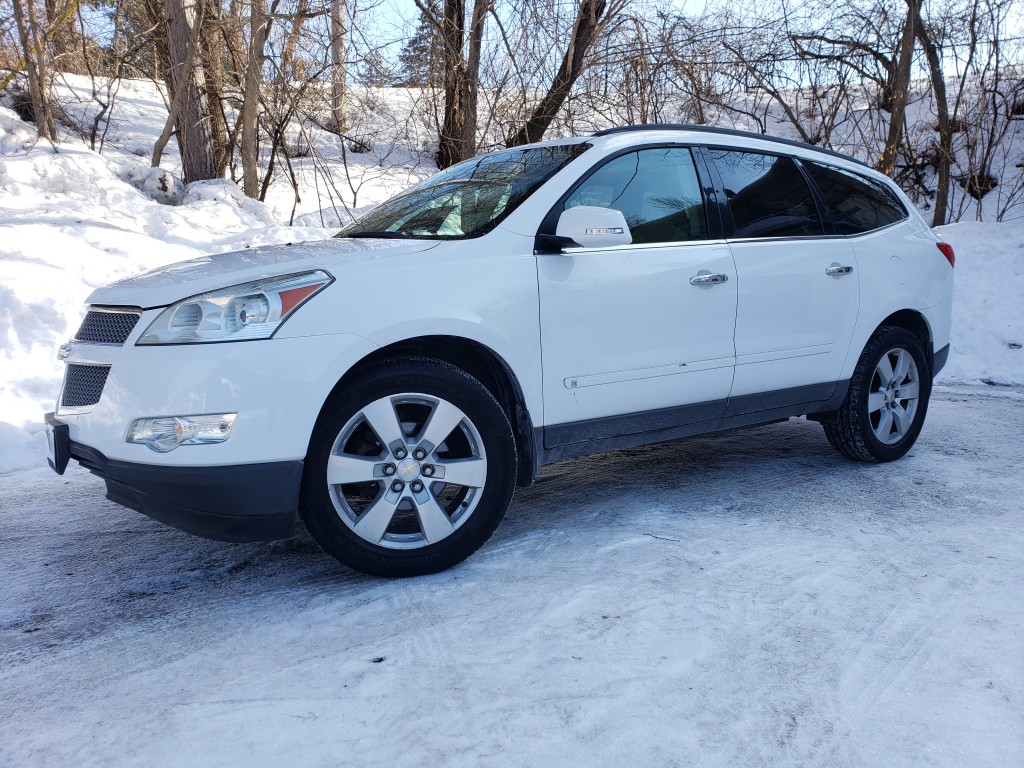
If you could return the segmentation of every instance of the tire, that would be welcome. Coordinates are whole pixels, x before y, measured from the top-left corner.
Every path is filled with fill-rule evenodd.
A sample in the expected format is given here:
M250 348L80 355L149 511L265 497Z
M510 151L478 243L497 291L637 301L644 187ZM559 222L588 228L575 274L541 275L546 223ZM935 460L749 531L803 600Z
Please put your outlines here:
M930 395L932 374L923 348L917 336L902 328L883 325L869 340L855 368L847 395L834 422L823 424L828 441L839 452L853 459L871 462L886 462L901 458L908 452L918 438L925 419Z
M421 575L444 570L472 555L493 533L511 501L516 484L517 460L514 437L506 414L495 398L479 381L457 367L435 359L411 357L387 361L367 369L353 384L336 391L324 406L312 437L303 475L300 513L313 538L329 553L349 567L372 575L392 577ZM459 479L461 483L443 482L443 477Z

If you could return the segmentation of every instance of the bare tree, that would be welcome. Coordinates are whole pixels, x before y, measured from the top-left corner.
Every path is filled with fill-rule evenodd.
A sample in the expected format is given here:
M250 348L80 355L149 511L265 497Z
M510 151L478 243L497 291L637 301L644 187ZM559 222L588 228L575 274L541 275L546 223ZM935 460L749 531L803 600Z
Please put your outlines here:
M414 0L422 15L441 37L443 57L444 101L436 164L442 169L473 156L476 150L477 109L481 50L487 13L493 7L493 0L474 0L470 27L468 31L469 55L467 60L466 49L467 35L464 0L444 0L439 19L434 6L422 0Z
M25 69L28 79L28 89L31 102L33 119L36 123L39 136L56 143L59 139L49 100L50 75L44 37L39 28L39 22L33 0L13 0L13 13L17 27Z
M346 0L331 0L330 26L331 30L331 110L330 125L335 132L344 133L347 129L347 121L345 112L346 102L347 56L347 44L349 24L349 10Z
M945 80L940 53L931 31L923 20L919 20L915 32L927 61L937 119L937 130L939 138L935 160L936 168L936 193L931 226L939 226L946 223L948 213L950 180L953 157L952 145L953 135L953 122L950 116Z
M83 44L87 44L85 36L77 33L73 24L68 23L80 9L79 0L44 0L47 35L47 42L54 68L63 71L82 72L90 57L82 51Z
M876 165L878 170L886 174L892 174L895 168L901 137L904 127L906 109L909 96L911 69L913 61L915 32L918 22L922 0L907 0L908 10L902 33L892 90L892 100L888 133L882 153Z
M164 0L166 19L168 54L170 65L168 77L171 92L177 95L180 91L180 102L176 112L175 128L182 160L183 176L186 183L218 177L209 102L206 91L206 73L195 51L196 42L201 32L199 27L204 19L203 0Z
M250 37L244 85L241 120L241 155L243 179L243 190L246 196L255 198L259 195L260 185L258 161L259 155L258 123L260 92L263 80L262 76L268 27L265 0L250 0Z
M580 5L569 42L560 66L547 92L541 99L524 125L509 137L507 146L516 146L541 140L546 130L565 101L576 81L584 70L587 52L597 35L600 22L606 11L607 0L583 0Z

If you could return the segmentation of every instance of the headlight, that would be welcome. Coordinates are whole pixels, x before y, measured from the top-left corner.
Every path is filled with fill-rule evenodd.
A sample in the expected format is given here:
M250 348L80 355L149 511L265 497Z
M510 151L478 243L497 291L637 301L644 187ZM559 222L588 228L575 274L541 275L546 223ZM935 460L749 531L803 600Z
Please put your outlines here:
M137 343L142 345L176 344L270 339L280 326L298 307L332 282L333 278L326 271L316 271L246 283L191 297L166 308L150 325Z

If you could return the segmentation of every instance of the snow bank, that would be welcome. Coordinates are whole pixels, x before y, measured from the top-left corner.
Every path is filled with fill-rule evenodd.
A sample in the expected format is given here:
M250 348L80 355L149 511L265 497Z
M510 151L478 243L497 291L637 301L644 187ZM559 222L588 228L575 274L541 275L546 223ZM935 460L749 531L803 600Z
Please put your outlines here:
M63 369L55 357L56 347L75 333L83 315L83 300L97 286L142 271L200 255L259 245L325 238L334 232L320 227L293 228L278 225L264 205L248 199L229 181L202 182L189 187L180 206L162 205L120 178L104 157L70 141L56 148L32 142L33 132L9 110L0 108L0 222L0 420L33 429L40 426L44 412L53 408ZM144 185L157 183L160 177L145 171L135 175Z
M47 448L45 434L40 431L34 434L30 434L24 430L7 423L0 422L0 475L12 470L27 468L36 468L46 465Z
M1024 385L1024 269L1024 220L1002 223L965 222L937 228L936 233L953 247L956 255L953 323L950 359L939 378L940 382L982 383L996 385Z
M185 193L185 188L180 179L166 169L156 167L136 166L129 171L126 180L134 187L158 202L170 205L177 205L181 203Z

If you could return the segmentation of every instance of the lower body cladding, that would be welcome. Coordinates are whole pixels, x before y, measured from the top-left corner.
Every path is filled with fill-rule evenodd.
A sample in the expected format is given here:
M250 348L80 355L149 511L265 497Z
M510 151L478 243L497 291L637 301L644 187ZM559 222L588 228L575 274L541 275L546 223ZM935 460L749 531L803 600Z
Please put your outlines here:
M280 539L294 536L304 464L302 459L209 466L159 465L110 459L94 447L72 440L69 426L50 413L46 415L51 467L61 475L72 458L105 481L107 499L193 534L222 541L249 542ZM638 413L610 420L560 425L537 430L539 464L609 450L769 422L807 413L824 422L845 399L850 382L841 381L658 412ZM928 356L931 378L944 366L949 351L948 345ZM715 419L690 418L697 423L679 424L683 415L704 414L711 405L718 408Z
M106 496L109 500L192 534L223 541L238 542L267 541L291 537L294 533L303 465L300 460L230 466L200 467L162 466L110 460L97 450L69 439L66 426L55 419L52 413L46 415L50 441L51 466L61 474L70 458L76 459L84 467L105 481Z
M299 460L205 467L155 465L109 459L96 449L70 439L67 426L47 413L51 450L51 466L60 474L71 457L105 481L109 500L195 535L223 541L250 542L288 538L294 534L304 462ZM845 397L849 382L836 382L760 395L650 412L538 430L549 443L538 454L542 463L578 456L775 421L795 415L836 408ZM705 414L711 410L716 412L715 420L697 419L680 427L680 414Z

